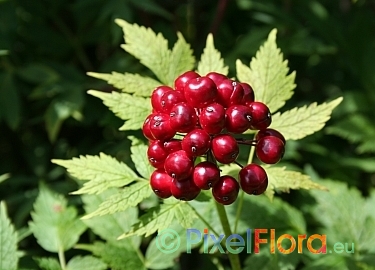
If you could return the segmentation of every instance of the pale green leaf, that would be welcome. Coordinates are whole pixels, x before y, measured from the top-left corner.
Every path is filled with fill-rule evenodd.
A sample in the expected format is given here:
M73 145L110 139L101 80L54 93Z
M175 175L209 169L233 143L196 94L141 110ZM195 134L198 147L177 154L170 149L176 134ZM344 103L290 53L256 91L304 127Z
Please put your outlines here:
M194 221L197 217L196 213L194 211L189 204L185 202L180 202L182 203L177 204L177 206L175 209L175 217L178 223L184 228L191 228L192 225Z
M101 91L89 90L88 93L103 100L103 102L115 115L124 120L126 120L125 124L119 129L124 130L134 130L141 129L145 119L150 114L152 109L150 99L148 98L139 97L124 93L116 93L118 92L107 93L99 92Z
M219 51L215 49L213 36L211 33L207 36L206 45L200 60L198 64L197 71L201 76L205 75L210 72L217 72L227 76L228 72L228 67L224 65L224 60L223 60Z
M117 246L112 243L95 242L93 245L85 245L81 244L77 245L77 248L90 251L96 256L100 257L109 267L110 269L119 270L124 270L137 269L141 270L145 269L143 261L143 255L142 258L140 252L124 246L123 247Z
M197 216L190 210L190 216L186 215L185 217L182 217L181 214L184 210L188 211L186 206L181 206L187 202L168 203L168 202L157 207L151 209L145 214L139 218L140 221L134 225L130 231L120 236L119 239L125 238L134 235L144 235L146 237L152 234L157 231L161 232L160 231L167 228L175 219L183 226L189 227Z
M133 171L125 164L116 160L116 159L101 152L99 156L81 156L78 158L74 158L70 160L52 160L52 162L61 166L65 167L72 176L80 180L90 180L84 183L83 187L77 191L76 191L71 194L98 194L111 187L119 187L127 185L139 178L134 171Z
M14 228L14 227L11 223L10 219L8 218L5 204L2 200L0 203L0 269L15 270L17 269L19 255L17 251L17 233Z
M270 127L277 130L282 133L287 140L297 140L303 138L316 132L320 130L324 127L326 122L330 119L333 109L340 104L343 99L344 98L340 97L328 103L324 103L319 105L316 103L312 103L311 105L293 109L285 112L281 114L278 112L273 116L272 123Z
M139 76L141 75L136 74L112 72L111 74L102 73L88 72L87 74L92 77L104 80L118 89L125 93L129 93L138 96L150 97L151 93L152 93L153 89L162 84L161 83L149 77Z
M3 56L8 54L8 51L6 50L0 50L0 56Z
M121 47L130 54L139 59L142 64L151 70L162 83L167 85L171 85L169 78L169 68L171 56L171 52L168 48L168 42L161 33L157 34L149 28L135 24L131 24L121 19L116 19L116 23L123 29L125 43Z
M268 187L265 193L270 199L272 199L276 190L284 192L289 192L290 189L311 189L328 190L324 186L312 181L309 176L296 171L289 171L284 167L264 166L268 177Z
M325 180L320 182L329 189L329 192L310 191L317 202L312 213L320 223L324 225L324 233L328 235L327 241L331 244L336 242L349 243L354 243L356 252L364 252L366 251L375 252L374 241L375 243L375 232L374 228L375 224L374 214L368 213L367 202L361 195L360 191L355 188L348 188L347 184L339 182Z
M104 262L99 259L95 257L91 256L87 255L89 256L78 256L74 257L68 262L67 266L67 270L106 270L107 266Z
M36 258L34 259L37 263L39 267L43 270L61 270L61 267L59 261L55 258L47 257L49 258L44 257L42 258Z
M171 52L171 55L169 67L168 85L172 86L175 79L181 74L185 72L194 68L195 60L194 56L189 44L185 40L182 34L178 32L178 39L173 48Z
M1 183L6 180L11 176L9 175L11 174L8 173L0 175L0 183Z
M130 150L131 150L131 158L133 162L135 165L136 169L140 174L140 175L146 179L149 179L154 170L155 170L150 164L147 157L147 152L148 146L142 142L142 141L137 138L133 136L129 136L128 139L130 139L132 143Z
M286 100L290 99L293 94L293 91L295 87L295 71L288 75L289 69L287 60L283 60L283 55L277 46L276 41L276 36L277 30L273 29L270 33L266 42L261 46L256 55L251 61L250 68L242 63L239 59L236 63L237 77L240 81L248 83L253 87L255 94L255 99L266 104L272 113L275 112L283 106Z
M86 229L86 227L81 220L78 219L77 214L77 210L73 207L68 207L66 199L62 195L52 192L43 185L40 185L40 192L34 204L34 209L31 214L32 220L29 224L29 226L38 243L46 250L52 252L66 251L71 248L77 243L80 236Z

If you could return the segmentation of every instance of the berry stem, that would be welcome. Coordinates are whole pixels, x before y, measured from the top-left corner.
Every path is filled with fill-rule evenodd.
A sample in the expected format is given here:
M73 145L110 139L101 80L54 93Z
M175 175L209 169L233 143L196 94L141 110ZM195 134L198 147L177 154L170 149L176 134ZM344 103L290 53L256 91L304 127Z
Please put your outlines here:
M221 203L215 202L216 207L222 226L224 231L225 237L224 242L226 242L227 237L232 234L232 232L230 226L225 208ZM241 267L239 258L238 254L234 254L230 252L227 252L230 261L231 267L232 270L241 270Z
M250 140L240 139L236 139L238 144L246 145L255 146L256 146L256 142L258 141L254 140Z
M241 168L243 168L243 164L242 166L239 162L235 161L232 163L234 163L240 167Z

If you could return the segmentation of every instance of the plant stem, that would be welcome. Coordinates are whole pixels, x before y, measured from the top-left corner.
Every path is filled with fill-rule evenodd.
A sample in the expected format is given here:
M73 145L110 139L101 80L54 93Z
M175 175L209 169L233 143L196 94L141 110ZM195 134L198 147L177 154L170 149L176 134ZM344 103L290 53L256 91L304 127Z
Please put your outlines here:
M60 265L62 270L66 270L66 263L65 256L63 248L59 248L58 254Z
M231 235L232 234L226 211L224 206L216 202L215 204L218 212L219 216L224 232L225 236L224 240L226 241L227 237ZM229 258L232 270L241 270L241 267L239 258L238 254L234 254L230 252L227 252L227 254Z
M203 216L199 214L197 210L189 203L187 203L195 213L202 222L206 225L208 229L214 233L215 235L219 235L216 231Z

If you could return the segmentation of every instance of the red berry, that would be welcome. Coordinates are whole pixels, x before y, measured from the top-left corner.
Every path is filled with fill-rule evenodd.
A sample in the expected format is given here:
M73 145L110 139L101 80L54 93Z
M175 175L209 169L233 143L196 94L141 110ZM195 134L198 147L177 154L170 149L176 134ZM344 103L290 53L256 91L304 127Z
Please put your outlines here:
M199 121L202 128L203 129L210 134L217 134L221 132L225 125L225 110L223 106L221 104L217 103L213 103L207 106L208 107L203 108L199 116Z
M158 140L154 140L156 141L152 141L149 146L147 152L147 156L150 163L153 167L158 168L163 168L164 166L164 162L168 155L167 151L166 151L162 142Z
M198 117L197 117L195 109L191 106L184 102L180 102L182 103L175 104L172 108L170 114L170 124L173 129L177 132L182 132L184 133L189 132L195 128L196 126Z
M192 159L188 156L184 150L179 150L177 151L169 154L165 160L164 164L164 168L167 173L173 178L178 181L183 181L187 179L192 175L193 169L194 164Z
M174 83L175 90L179 90L183 92L184 92L184 88L187 82L191 79L197 78L201 76L197 73L193 71L188 71L182 74L178 77L176 79Z
M272 120L270 111L268 107L264 103L260 102L253 102L249 104L249 108L251 109L252 123L251 128L253 129L262 130L260 129L265 129L271 124Z
M201 129L194 129L194 130L188 133L183 139L181 143L182 147L182 148L189 156L194 157L199 156L204 154L209 150L210 146L210 138L209 134L205 131Z
M175 179L172 180L171 188L170 189L173 196L177 199L186 201L190 201L194 199L198 196L200 192L200 188L196 186L191 178L190 178L185 181L178 181Z
M172 90L163 94L160 100L161 105L162 109L162 112L169 114L171 110L174 105L180 102L184 102L185 100L184 95L182 91L178 91Z
M150 181L150 185L151 187L154 192L158 197L163 199L168 198L172 195L171 191L172 179L165 171L161 169L157 169L151 174Z
M219 180L220 176L220 171L218 167L214 163L206 161L202 162L201 162L195 166L193 173L193 180L196 185L201 189L207 190L214 186Z
M226 113L226 127L229 132L236 133L242 133L249 129L252 123L251 109L249 107L242 105L234 105L227 108Z
M241 104L244 105L248 106L253 102L254 102L255 97L254 96L254 92L252 88L249 84L245 83L240 83L240 84L243 88L244 89L244 93L243 98Z
M155 140L155 137L152 135L150 127L150 123L151 119L153 116L153 114L151 114L145 119L142 129L143 135L149 140Z
M198 77L200 78L191 79L186 83L184 92L185 98L188 104L196 108L202 108L214 102L217 96L217 89L215 84L210 78L206 77Z
M154 89L151 95L151 101L152 107L155 111L156 112L162 112L161 97L167 92L173 90L171 87L165 86L159 86Z
M244 167L240 170L239 175L240 185L244 192L249 193L247 194L258 195L264 193L264 192L267 188L268 184L268 178L266 173L264 169L260 166L256 164L248 164L248 165Z
M283 141L283 142L285 146L286 141L284 136L278 131L274 129L268 128L266 129L261 130L256 134L256 138L255 138L257 141L264 137L269 136L273 136L277 137Z
M211 147L212 151L212 152L217 161L224 164L228 164L234 162L238 156L239 152L239 148L237 142L235 138L228 134L220 134L216 136L212 139Z
M176 131L171 127L170 122L170 118L168 114L160 113L154 113L150 120L150 129L151 133L155 139L164 141L173 138L176 133Z
M207 77L214 81L215 84L218 85L224 80L228 79L227 76L224 75L220 73L214 72L210 72L205 76Z
M256 154L259 159L260 160L265 163L270 164L274 164L280 161L284 154L285 150L284 144L282 140L279 138L275 136L267 136L262 138L257 142L256 149Z
M233 203L237 198L239 191L239 185L237 181L232 177L228 175L225 175L220 177L219 181L213 186L212 191L213 196L217 202L222 204L225 205L229 205Z
M241 104L244 94L244 90L242 86L238 82L228 79L221 81L221 83L217 86L218 94L218 100L217 102L224 106L226 108L233 105Z
M171 139L173 140L165 141L163 145L165 150L168 154L175 152L179 150L182 150L181 143L181 141L176 139Z

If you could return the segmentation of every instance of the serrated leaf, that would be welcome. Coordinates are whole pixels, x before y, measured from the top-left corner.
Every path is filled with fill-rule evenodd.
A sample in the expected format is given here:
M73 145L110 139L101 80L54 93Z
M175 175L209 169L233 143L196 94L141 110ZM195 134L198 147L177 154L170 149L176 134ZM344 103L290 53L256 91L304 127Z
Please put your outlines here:
M116 72L112 72L111 74L103 73L88 72L87 74L92 77L104 80L118 89L125 93L133 94L139 96L150 97L153 89L162 84L160 82L149 77L145 77L138 74L124 73L124 74Z
M97 208L92 210L93 212L83 217L83 219L89 219L93 217L106 215L126 211L128 208L137 206L140 202L149 197L153 193L150 187L148 181L140 181L136 183L124 188L115 194L105 199Z
M200 60L198 64L197 70L199 74L204 75L205 75L210 72L217 72L227 76L228 72L228 67L224 65L224 60L222 59L221 54L218 50L215 49L213 36L211 33L207 36L206 45Z
M311 189L328 190L324 186L312 181L309 176L296 171L289 171L284 167L264 166L268 177L268 187L265 193L270 199L272 199L276 190L284 192L289 192L290 189Z
M89 256L76 256L71 259L68 263L67 266L67 270L106 270L107 266L104 262L99 259L95 257L91 256L87 255Z
M140 257L140 252L136 252L135 250L129 249L125 247L121 247L114 245L111 243L96 242L92 245L82 245L84 244L77 245L77 248L87 250L92 252L96 256L100 257L109 267L111 269L119 270L140 269L140 270L145 269L143 261L143 257Z
M178 223L184 228L190 228L197 217L196 214L189 204L185 202L186 203L182 202L178 204L175 210L175 217Z
M326 122L330 119L333 109L340 104L343 99L344 98L340 97L328 103L324 103L319 105L317 103L313 103L307 107L305 106L287 111L282 114L279 112L273 115L272 122L270 127L277 130L283 134L286 140L297 140L303 138L316 132L320 130L324 127Z
M178 32L177 34L178 38L177 42L175 43L171 53L169 68L169 74L167 79L169 83L168 85L172 85L175 79L181 74L186 71L194 69L195 59L193 55L193 52L190 46L185 40L182 34Z
M190 209L190 214L183 217L180 215L185 212L182 211L189 211L186 206L182 206L185 202L177 202L173 203L165 203L157 207L151 209L145 214L139 218L140 221L133 226L130 231L120 236L119 239L122 239L134 235L144 235L146 237L156 232L167 228L174 221L175 217L181 225L187 228L190 226L197 217L194 212Z
M150 163L147 157L147 152L148 146L145 144L140 140L133 136L129 136L128 139L131 140L132 144L130 149L131 151L131 158L133 162L135 165L136 169L140 174L142 176L146 179L149 179L154 169L150 164Z
M125 124L119 130L136 130L141 128L146 118L150 113L152 109L150 99L148 98L139 97L123 93L111 92L113 93L104 93L99 91L91 90L88 93L103 100L103 102L115 115L124 120L126 120Z
M277 46L276 41L276 36L277 30L273 29L270 33L266 42L260 48L250 63L250 67L246 66L238 59L236 63L237 77L240 81L248 83L253 87L256 100L265 103L269 107L271 112L275 112L283 106L286 100L290 99L293 94L293 91L295 87L295 72L293 72L288 75L289 69L287 60L283 60L283 55Z
M127 185L139 178L134 171L130 169L127 165L122 162L117 161L116 159L101 152L99 156L81 156L78 158L74 158L70 160L52 160L52 162L61 166L65 167L72 176L80 180L90 180L84 183L83 187L77 191L76 191L71 194L98 194L111 187L119 187Z
M14 227L11 223L10 219L8 218L5 204L2 200L0 203L0 269L16 270L18 265L19 255L17 251L17 232L15 231Z
M49 258L43 257L45 258L36 258L34 259L37 263L39 267L43 270L61 270L61 268L60 264L57 259L53 258Z
M168 47L168 42L161 33L156 34L152 29L143 27L136 24L131 24L123 20L117 19L116 23L123 28L125 43L122 47L123 49L141 61L140 62L150 69L163 84L172 86L176 77L185 71L190 70L194 67L195 61L190 45L186 42L181 33L177 33L178 39L171 51Z
M32 220L29 224L29 226L38 243L46 250L52 252L58 252L65 251L73 247L77 243L80 236L86 229L86 227L81 220L77 219L77 210L73 207L68 207L66 199L62 195L52 192L43 185L40 185L40 192L34 204L34 209L31 214Z

